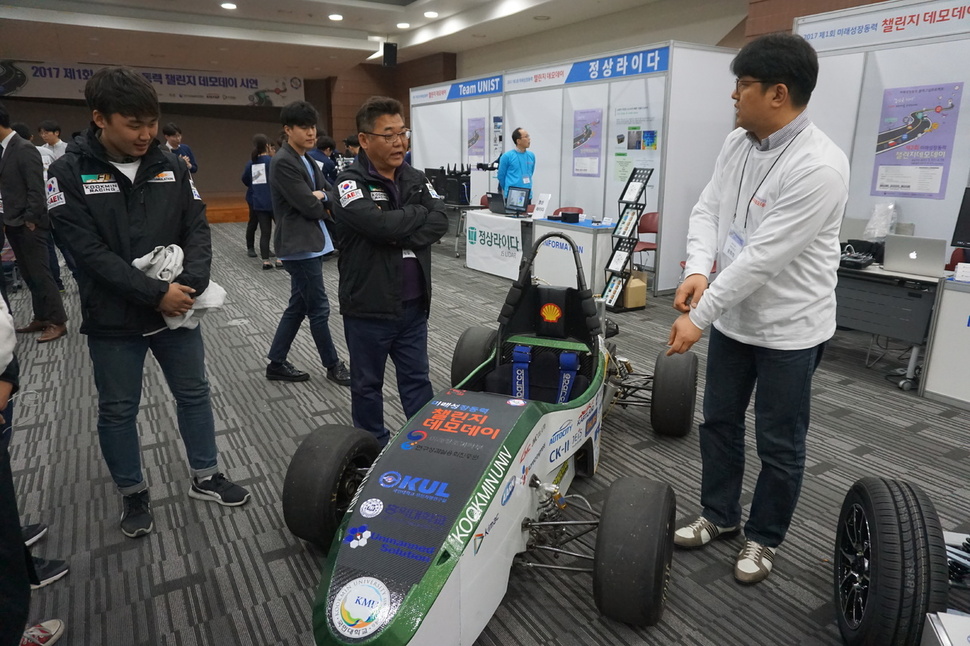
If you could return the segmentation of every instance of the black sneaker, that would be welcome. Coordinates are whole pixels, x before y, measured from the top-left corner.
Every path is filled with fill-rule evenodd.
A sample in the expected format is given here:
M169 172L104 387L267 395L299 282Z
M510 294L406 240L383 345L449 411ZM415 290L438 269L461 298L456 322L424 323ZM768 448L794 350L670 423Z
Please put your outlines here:
M34 590L44 587L62 578L67 574L69 570L67 562L62 560L49 560L34 556L32 557L34 568L39 580L37 584L31 583L31 589Z
M257 254L254 248L248 248L247 251L247 256L251 258L253 258L257 257Z
M343 361L339 361L336 365L327 369L327 379L343 386L350 386L351 382L351 376L349 370Z
M295 368L292 364L287 361L279 362L272 362L266 366L266 378L270 380L274 380L296 382L305 381L310 378L309 374Z
M22 526L22 534L25 546L29 547L33 545L46 535L48 528L47 524L40 523L34 524Z
M211 477L200 481L193 478L193 483L189 492L189 496L196 499L216 502L224 506L241 506L250 500L250 493L242 487L228 480L224 474L218 473Z
M153 530L153 519L150 506L150 501L148 489L123 497L123 511L120 523L123 534L131 539L146 535Z

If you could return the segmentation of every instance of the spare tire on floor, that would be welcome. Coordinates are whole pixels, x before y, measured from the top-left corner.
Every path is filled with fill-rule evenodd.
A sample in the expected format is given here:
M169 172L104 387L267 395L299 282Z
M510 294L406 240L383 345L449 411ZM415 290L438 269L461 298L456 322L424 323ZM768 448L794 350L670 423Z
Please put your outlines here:
M653 429L659 435L675 437L684 437L689 433L693 425L694 411L696 397L698 360L697 355L692 352L668 356L662 351L657 357L655 364L652 387L650 418Z
M337 425L327 425L312 431L301 443L290 462L283 485L282 502L284 520L291 533L317 547L325 553L329 551L334 535L351 501L367 470L374 462L381 450L380 444L371 433L352 427Z
M610 487L602 512L595 545L593 573L593 589L596 606L603 615L617 621L637 626L655 625L663 615L670 576L676 508L676 500L673 490L669 485L639 477L626 477L616 480Z
M919 487L907 482L866 476L857 481L846 494L839 517L834 558L834 599L838 624L844 643L850 646L890 645L895 646L917 646L920 642L926 613L946 611L948 598L948 567L945 542L934 505Z
M476 370L484 361L490 357L496 342L497 330L480 326L467 328L460 337L454 349L451 370L451 383L453 387L457 386Z

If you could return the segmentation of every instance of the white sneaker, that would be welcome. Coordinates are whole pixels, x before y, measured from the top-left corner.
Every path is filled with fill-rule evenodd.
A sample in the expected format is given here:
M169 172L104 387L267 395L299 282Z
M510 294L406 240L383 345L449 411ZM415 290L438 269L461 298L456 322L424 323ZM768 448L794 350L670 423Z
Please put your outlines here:
M691 548L697 548L705 545L721 535L729 535L735 533L739 530L739 525L735 525L731 527L723 527L717 526L707 519L701 516L688 525L680 528L674 533L674 543L680 547Z
M742 583L751 584L764 580L770 573L772 569L776 548L766 547L754 541L747 540L743 549L739 552L735 569L735 579Z

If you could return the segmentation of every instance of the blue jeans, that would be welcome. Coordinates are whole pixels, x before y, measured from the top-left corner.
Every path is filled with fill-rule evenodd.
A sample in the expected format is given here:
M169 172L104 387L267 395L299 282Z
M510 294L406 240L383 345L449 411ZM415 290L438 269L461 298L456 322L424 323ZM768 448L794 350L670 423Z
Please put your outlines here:
M704 420L699 429L702 461L702 515L719 526L736 526L741 520L740 500L745 463L745 416L756 381L755 414L757 450L761 465L748 520L744 528L746 539L776 548L785 538L799 495L804 472L806 435L809 424L812 376L821 359L825 343L803 350L789 351L769 349L740 343L711 328L703 408Z
M217 473L217 451L214 433L214 421L204 363L204 346L200 326L194 329L163 330L151 336L87 337L98 395L98 432L101 451L113 479L123 496L148 489L141 470L140 449L136 420L141 396L144 364L147 351L151 348L177 404L177 420L192 475L201 478Z
M405 302L401 318L391 320L344 317L344 329L350 357L352 416L354 426L369 431L384 445L391 435L384 425L383 388L386 361L389 355L395 366L398 390L405 416L410 419L434 396L429 376L429 364L427 344L428 335L427 318L421 299Z
M339 363L339 357L333 343L328 321L330 310L330 305L323 281L322 269L323 263L322 256L310 259L293 261L283 260L283 267L291 276L291 293L289 302L281 317L268 354L270 361L280 363L286 360L293 341L305 317L309 319L311 333L324 367L331 368Z

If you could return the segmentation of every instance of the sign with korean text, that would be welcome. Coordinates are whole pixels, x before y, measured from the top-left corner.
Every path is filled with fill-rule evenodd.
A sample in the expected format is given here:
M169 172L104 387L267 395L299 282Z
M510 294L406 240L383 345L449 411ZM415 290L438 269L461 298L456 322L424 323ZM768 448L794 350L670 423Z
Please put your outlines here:
M179 103L262 106L282 106L293 101L304 99L303 79L299 77L273 77L258 75L240 75L209 71L191 71L155 68L136 68L154 87L161 103ZM84 89L87 82L102 66L85 64L42 63L0 60L0 96L14 96L63 99L84 99Z
M584 61L506 74L504 83L506 92L593 81L599 81L667 71L669 67L669 46L653 49L607 56Z
M849 10L796 19L795 32L807 39L818 52L849 48L888 44L917 39L963 34L970 30L970 3L942 0L930 2L908 3L881 3L856 11Z
M456 82L451 84L411 89L411 105L419 105L436 102L457 100L485 96L495 94L500 94L503 90L503 79L501 75Z
M466 245L466 264L469 268L512 279L517 278L523 248L521 219L491 214L484 211L475 210L467 212Z

